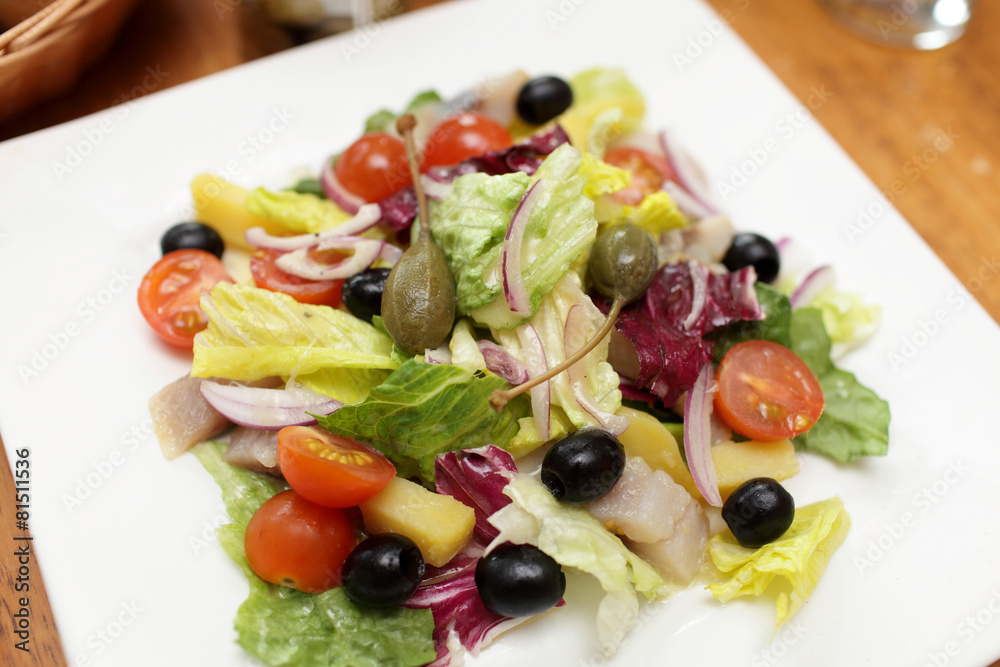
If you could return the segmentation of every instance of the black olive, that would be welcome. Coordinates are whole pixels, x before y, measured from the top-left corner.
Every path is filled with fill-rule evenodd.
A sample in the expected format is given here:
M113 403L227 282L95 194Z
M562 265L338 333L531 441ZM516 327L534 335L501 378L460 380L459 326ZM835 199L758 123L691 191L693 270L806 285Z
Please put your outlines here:
M160 241L161 250L164 255L175 250L191 248L203 250L221 258L224 248L223 240L216 230L200 222L183 222L175 225L165 232Z
M732 242L723 259L723 263L731 272L752 265L760 282L771 283L778 275L780 268L780 260L779 253L775 245L766 237L753 233L741 233L735 235Z
M355 547L345 560L342 569L342 583L346 596L358 605L379 608L394 606L408 599L418 587L424 575L425 565L421 552L414 542L405 536L392 533L383 533L370 536Z
M525 83L518 95L516 102L516 109L519 116L527 123L538 125L549 121L565 111L571 106L573 99L572 89L563 79L553 76L543 76L532 79Z
M607 494L623 475L625 464L625 454L624 447L615 436L599 428L589 428L575 432L556 443L544 456L541 471L541 481L556 499L570 503L585 503L595 501Z
M342 299L344 304L355 317L370 322L375 315L381 315L382 309L382 296L390 269L367 269L345 280L342 290Z
M564 573L556 561L533 545L503 543L478 561L475 574L475 582L480 596L486 608L496 614L510 617L529 616L543 612L557 604L565 592L566 582Z
M740 485L725 502L722 509L722 517L741 546L748 548L758 548L779 539L786 531L793 521L795 508L792 496L774 479L761 477L749 480Z

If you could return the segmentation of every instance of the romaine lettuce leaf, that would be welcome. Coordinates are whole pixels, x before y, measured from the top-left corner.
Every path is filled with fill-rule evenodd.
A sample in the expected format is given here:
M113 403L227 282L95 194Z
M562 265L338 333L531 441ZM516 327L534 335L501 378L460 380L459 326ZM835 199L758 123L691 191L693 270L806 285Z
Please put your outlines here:
M533 544L565 567L571 567L595 576L606 593L598 609L598 638L605 655L613 653L636 619L638 612L637 590L653 600L657 589L665 583L650 565L627 549L622 542L584 509L558 502L542 484L526 475L514 473L504 492L514 502L493 514L489 522L501 531L492 544L497 544L508 541Z
M833 343L848 345L857 344L872 335L878 326L881 310L878 306L865 304L860 295L843 292L832 288L828 288L818 293L806 306L821 309L825 328Z
M714 596L724 602L743 595L759 596L775 583L777 611L776 628L780 626L792 617L806 601L815 588L834 552L844 541L850 525L850 519L839 497L835 497L796 509L794 520L782 538L758 549L750 549L740 546L730 531L725 531L712 537L709 543L709 552L716 567L730 576L721 582L707 586Z
M308 386L345 402L358 400L385 377L384 369L395 369L400 363L392 358L393 342L388 336L347 313L327 307L302 304L283 294L247 286L220 283L201 298L201 305L209 319L209 326L195 337L192 376L250 381L272 376L297 377ZM337 376L307 376L337 368Z
M766 284L758 282L754 285L758 301L764 316L762 320L750 321L738 321L712 333L707 337L715 342L714 357L715 363L719 363L725 354L735 344L750 340L765 340L790 348L791 340L789 332L791 313L792 312L788 297L780 291Z
M276 193L259 187L248 193L244 206L253 214L273 220L291 231L301 233L315 233L335 228L352 217L333 202L315 195L288 190Z
M410 360L389 376L384 383L374 388L363 402L345 406L330 415L317 417L319 425L332 433L348 436L369 444L383 453L395 464L398 474L405 477L420 477L426 485L433 487L435 457L444 452L493 444L505 448L518 430L517 420L529 414L529 402L526 396L515 397L501 412L494 411L488 400L493 390L507 388L507 383L499 377L472 372L453 365L431 364Z
M825 403L822 415L810 431L795 438L794 442L799 448L827 455L843 463L864 455L886 455L888 448L888 431L890 420L890 410L887 403L858 381L853 374L837 368L830 359L831 341L825 330L821 311L813 308L800 308L792 312L790 322L791 349L809 366L819 381L824 394Z
M593 216L593 203L581 194L585 183L578 173L581 155L570 146L564 144L553 150L531 178L520 172L492 177L479 174L465 175L456 180L451 195L436 206L432 216L431 227L435 240L441 247L456 278L457 311L459 315L471 315L476 322L496 328L511 328L529 319L511 313L504 298L501 276L501 253L504 237L516 207L532 182L544 179L546 188L527 221L522 246L522 273L529 299L532 314L570 266L594 241L597 224Z
M231 466L223 461L224 443L206 442L192 450L222 489L224 502L233 522L220 527L218 534L221 545L245 573L250 583L250 596L238 609L235 624L239 643L251 654L269 665L304 667L323 664L345 667L378 667L386 665L413 667L425 664L436 657L432 638L433 620L431 611L398 607L387 610L360 609L347 599L341 587L315 595L264 582L252 570L246 560L243 543L246 526L255 511L270 497L284 488L282 483L272 478Z
M477 342L469 319L461 318L456 322L448 345L452 357L451 364L472 371L486 369L486 362Z

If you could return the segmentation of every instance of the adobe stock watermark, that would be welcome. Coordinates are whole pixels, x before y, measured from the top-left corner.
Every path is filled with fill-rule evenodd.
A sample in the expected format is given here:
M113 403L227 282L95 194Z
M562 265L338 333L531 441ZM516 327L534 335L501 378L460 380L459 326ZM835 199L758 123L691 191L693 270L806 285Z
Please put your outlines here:
M963 645L969 645L990 626L1000 613L1000 592L995 588L990 591L991 597L978 609L968 614L956 626L954 632L964 643L954 640L947 641L939 650L927 652L927 661L923 663L922 667L946 667L951 663L952 659L960 655Z
M949 323L954 314L962 309L972 300L970 296L981 290L986 283L994 279L1000 271L1000 264L995 254L989 257L981 257L979 266L975 274L964 282L965 289L954 287L946 296L946 306L935 309L933 313L919 321L912 332L901 337L899 346L887 353L886 358L892 370L898 372L900 368L914 359Z
M853 562L859 573L863 573L883 558L918 522L920 517L930 513L958 482L972 469L960 460L956 460L948 462L948 469L935 481L922 487L911 496L912 511L904 511L896 521L883 525L883 531L879 536L868 541L864 554L853 556Z
M94 125L83 130L79 140L66 146L63 161L52 161L53 172L60 182L77 168L105 141L106 137L114 132L119 123L128 117L136 103L136 99L156 90L170 74L162 70L160 65L145 67L146 74L141 81L128 93L122 95L112 102L112 106L118 105L111 116L103 117Z
M550 29L554 31L561 24L567 21L577 10L581 6L585 4L588 0L561 0L555 8L545 10L545 17Z
M108 308L113 301L135 281L136 277L125 269L117 269L112 272L112 276L105 286L79 303L74 310L75 316L60 328L48 334L45 341L27 353L27 360L17 366L17 372L24 386L28 386L31 380L39 376L78 335L102 313Z
M153 426L151 418L146 418L139 425L134 425L120 437L121 447L111 450L108 455L97 461L91 463L86 473L76 478L74 486L71 492L65 492L59 497L70 515L87 500L126 462L128 455L134 452L153 435Z
M188 540L188 544L193 554L197 557L205 548L218 543L218 528L234 522L224 507L210 520L203 520L197 532L189 536Z
M754 175L768 163L793 136L813 118L811 111L819 110L835 93L826 89L824 84L810 86L810 92L805 103L798 106L777 120L774 125L774 133L757 146L746 150L746 158L733 167L727 180L717 182L717 188L724 202L745 186Z
M742 12L750 6L750 0L730 0L736 11L728 8L722 9L719 13L721 20L714 18L704 21L702 30L693 35L688 37L683 49L674 51L672 55L673 61L679 72L683 72L685 68L693 64L714 45L718 38L724 34L726 28L732 26L738 16L736 12Z
M879 193L869 204L859 206L852 221L845 224L843 228L848 240L853 243L862 236L886 215L898 198L904 196L912 185L916 184L939 160L943 154L950 150L961 136L949 126L945 129L937 128L929 145L920 152L909 157L902 165L902 176L892 180L887 188Z
M796 617L782 629L781 634L777 633L769 646L758 653L751 660L751 667L768 667L779 663L788 653L791 648L797 644L808 630Z
M95 667L103 662L99 659L136 621L145 610L134 600L120 603L118 610L112 613L112 620L88 635L85 640L85 646L89 649L88 653L77 654L73 659L71 665L75 667Z
M393 16L402 12L403 8L400 0L391 0L388 4L380 8L379 12L369 21L354 27L349 41L345 40L341 44L341 51L346 63L350 63L352 59L361 54L381 32L385 21Z

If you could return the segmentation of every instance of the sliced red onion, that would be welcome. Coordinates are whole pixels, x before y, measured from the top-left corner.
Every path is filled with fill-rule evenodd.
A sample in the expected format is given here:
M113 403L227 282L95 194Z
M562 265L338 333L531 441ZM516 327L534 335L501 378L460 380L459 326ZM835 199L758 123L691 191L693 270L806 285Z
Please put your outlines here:
M684 410L684 446L687 463L696 486L709 505L720 507L723 503L719 489L711 448L712 439L711 414L713 407L713 395L717 388L712 365L709 361L702 368L694 384L687 394Z
M516 208L502 244L502 273L505 299L512 313L522 316L527 316L531 314L530 302L525 286L521 269L522 242L527 223L538 200L544 192L545 186L542 180L537 180L527 191Z
M396 263L403 254L403 251L398 247L389 243L384 243L379 255L379 259L381 259L392 265Z
M691 311L688 316L683 322L684 330L689 330L697 323L705 308L707 292L707 278L708 270L696 261L692 260L688 262L692 285L693 290Z
M543 344L539 335L531 324L527 324L517 327L516 331L524 352L529 377L535 377L542 374L548 370L548 365ZM543 441L548 440L550 429L550 416L551 394L550 381L545 381L531 388L530 393L532 409L534 419L539 438Z
M790 245L792 243L792 239L786 236L781 238L774 243L779 253L783 253Z
M517 385L526 382L529 378L528 370L520 361L501 346L490 341L478 340L477 344L484 358L487 369L499 376L512 385Z
M577 403L603 427L617 436L625 431L631 422L628 418L604 410L593 395L587 381L586 356L567 370L567 378ZM583 305L575 304L568 310L564 332L564 344L565 356L568 358L587 343L594 330L592 320L587 315Z
M343 404L339 401L299 386L282 389L267 389L235 385L225 385L209 380L203 380L200 387L202 395L217 410L233 422L243 426L264 430L277 430L286 426L314 424L316 420L307 413L329 414L339 409Z
M436 349L427 349L425 352L425 362L433 364L452 364L452 355L450 350L446 344Z
M659 135L664 154L677 178L678 184L683 188L710 214L719 214L718 210L711 202L701 169L696 164L677 143L670 132L665 130Z
M712 216L712 212L697 200L679 185L672 181L665 181L662 186L662 189L669 194L684 215L694 220L698 220Z
M366 202L361 198L347 190L336 177L333 161L332 159L327 159L321 175L321 183L324 192L328 198L339 206L345 211L351 214L355 214Z
M451 193L453 189L453 185L449 183L443 183L433 179L425 175L421 175L421 184L427 197L436 200L442 200L447 198Z
M334 228L318 233L305 234L292 236L276 236L268 234L262 227L253 227L245 232L245 241L252 247L285 251L291 251L315 246L331 238L355 235L374 227L379 221L381 216L380 207L376 204L366 204L360 208L352 218Z
M806 276L790 297L790 303L793 309L798 307L807 305L823 290L832 285L835 281L835 271L830 265L824 265L813 270Z
M286 272L306 279L319 281L349 278L369 267L381 254L384 242L378 240L359 237L337 237L324 242L319 248L324 249L354 249L353 254L334 264L324 264L309 257L309 250L304 248L290 252L277 258L275 264Z
M282 237L268 234L263 227L254 227L247 230L244 235L247 244L254 248L268 249L285 252L311 247L319 244L319 234L308 234Z

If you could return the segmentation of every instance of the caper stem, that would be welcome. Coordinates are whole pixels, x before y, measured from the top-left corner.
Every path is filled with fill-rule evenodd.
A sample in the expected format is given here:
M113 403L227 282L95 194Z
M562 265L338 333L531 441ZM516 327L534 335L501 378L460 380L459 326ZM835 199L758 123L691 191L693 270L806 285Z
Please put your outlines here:
M597 346L610 332L625 302L624 298L619 296L614 299L604 323L601 328L588 342L560 364L533 378L509 390L496 390L492 392L489 400L492 407L498 411L503 409L511 399L552 378L568 369L579 361Z
M421 181L416 147L413 135L413 130L416 124L416 118L411 114L405 114L397 120L397 130L403 137L412 181L418 203L420 226L420 238L430 238L428 205Z

